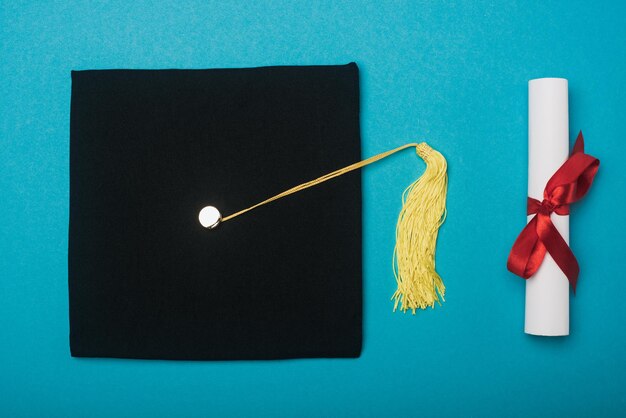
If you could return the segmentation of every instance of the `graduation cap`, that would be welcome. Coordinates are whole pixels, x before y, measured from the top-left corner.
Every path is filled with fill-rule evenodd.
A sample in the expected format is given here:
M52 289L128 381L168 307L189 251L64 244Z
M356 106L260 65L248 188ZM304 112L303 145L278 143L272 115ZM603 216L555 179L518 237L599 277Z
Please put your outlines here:
M357 65L348 65L199 70L101 70L72 72L70 169L69 286L70 308L70 347L72 356L162 359L268 359L306 357L359 357L362 343L362 227L360 168L405 149L414 149L428 164L423 176L406 189L397 226L393 266L398 286L393 307L414 312L443 300L445 289L435 269L434 254L438 228L444 220L447 179L445 158L425 144L407 144L361 161L359 121L359 81Z

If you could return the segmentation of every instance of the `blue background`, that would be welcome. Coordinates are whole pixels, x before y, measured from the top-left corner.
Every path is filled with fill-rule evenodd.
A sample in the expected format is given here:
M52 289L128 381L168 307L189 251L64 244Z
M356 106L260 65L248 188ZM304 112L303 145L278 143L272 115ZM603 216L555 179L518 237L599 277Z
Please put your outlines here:
M203 2L33 2L1 1L0 22L0 416L205 416L209 415L354 416L406 415L411 416L615 416L626 412L626 288L623 243L626 224L624 119L626 115L626 2L438 2L268 2L259 4ZM67 263L70 75L71 69L236 67L287 64L338 64L356 60L361 70L363 156L368 156L410 141L426 139L447 156L450 170L449 216L440 236L436 264L448 288L445 306L413 315L393 314L389 298L396 286L390 268L395 225L402 190L424 170L411 152L395 156L364 170L364 225L365 343L360 360L328 359L257 362L176 362L70 358L68 343ZM582 268L577 295L572 298L572 335L565 338L540 338L523 334L524 283L504 268L509 249L525 222L527 147L527 80L547 76L569 78L571 136L583 128L588 152L602 159L601 168L590 194L572 209L571 237Z

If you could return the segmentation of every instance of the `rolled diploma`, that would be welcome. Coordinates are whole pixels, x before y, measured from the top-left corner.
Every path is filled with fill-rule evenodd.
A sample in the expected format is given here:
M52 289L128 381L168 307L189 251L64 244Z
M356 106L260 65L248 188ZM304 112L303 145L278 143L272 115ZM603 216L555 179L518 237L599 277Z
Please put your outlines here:
M529 152L528 175L528 195L542 202L545 185L550 178L569 156L568 84L567 79L555 78L541 78L529 81ZM525 333L544 336L560 336L569 335L569 282L548 252L539 269L526 283ZM561 216L554 213L550 216L553 223L565 240L569 245L569 216ZM527 221L533 218L529 216Z

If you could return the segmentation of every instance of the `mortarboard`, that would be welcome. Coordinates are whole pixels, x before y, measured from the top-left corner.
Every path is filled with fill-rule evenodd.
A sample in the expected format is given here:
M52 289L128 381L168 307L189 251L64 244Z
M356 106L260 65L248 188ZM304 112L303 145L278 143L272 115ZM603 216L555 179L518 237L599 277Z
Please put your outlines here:
M443 296L443 284L434 270L434 244L445 210L445 159L425 144L409 144L360 162L358 67L354 63L340 66L312 66L201 70L105 70L72 72L69 259L70 343L72 356L162 359L270 359L304 357L359 357L362 343L362 310L361 181L359 168L412 146L432 168L406 190L398 225L394 266L399 288L394 297L403 310L430 307Z

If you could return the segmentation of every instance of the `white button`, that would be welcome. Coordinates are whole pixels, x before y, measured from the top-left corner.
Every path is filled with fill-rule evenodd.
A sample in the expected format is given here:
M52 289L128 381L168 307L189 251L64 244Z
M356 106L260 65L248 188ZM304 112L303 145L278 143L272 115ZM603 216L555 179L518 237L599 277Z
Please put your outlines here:
M198 216L200 224L205 228L212 229L216 227L221 223L222 217L218 209L212 206L206 206L200 211Z

